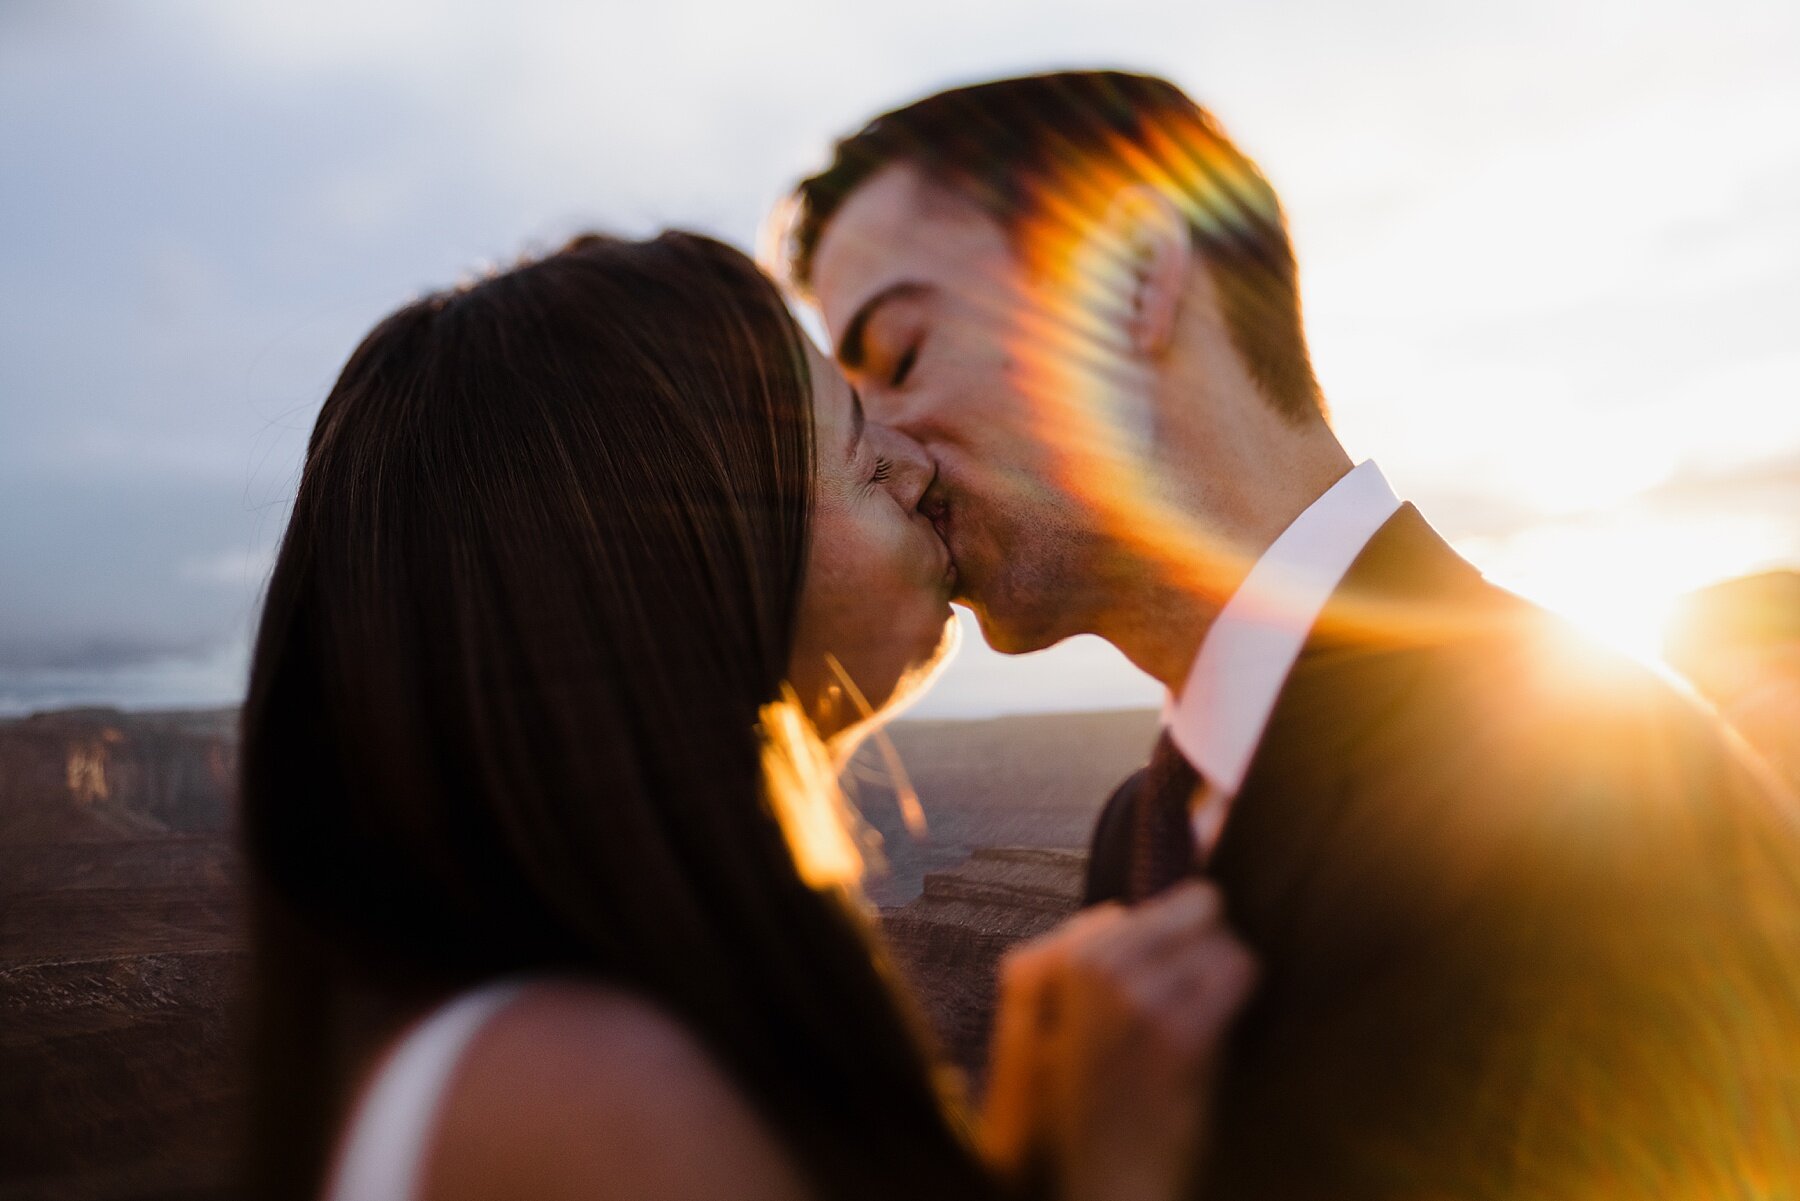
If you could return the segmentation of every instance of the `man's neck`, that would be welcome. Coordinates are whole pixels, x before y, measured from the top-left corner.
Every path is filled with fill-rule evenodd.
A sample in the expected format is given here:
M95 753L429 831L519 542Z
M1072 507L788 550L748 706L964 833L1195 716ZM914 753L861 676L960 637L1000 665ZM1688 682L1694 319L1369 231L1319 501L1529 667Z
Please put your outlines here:
M1258 474L1242 464L1223 474L1215 467L1194 471L1193 487L1176 491L1175 514L1195 535L1183 541L1192 548L1177 560L1154 558L1137 548L1124 550L1106 610L1096 618L1093 630L1174 695L1180 693L1213 621L1258 560L1293 521L1349 471L1352 461L1322 423L1318 433L1296 437L1280 456L1263 460L1284 463L1281 475Z
M1178 694L1195 660L1207 632L1222 606L1211 599L1169 588L1143 597L1137 608L1127 609L1129 601L1103 616L1094 632L1121 652L1136 667L1160 683L1170 694Z

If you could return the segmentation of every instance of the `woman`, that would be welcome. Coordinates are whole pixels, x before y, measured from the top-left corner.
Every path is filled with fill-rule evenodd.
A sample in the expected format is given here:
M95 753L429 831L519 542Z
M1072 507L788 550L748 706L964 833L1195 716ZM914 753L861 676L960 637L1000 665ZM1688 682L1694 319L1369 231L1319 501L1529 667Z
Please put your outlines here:
M1213 1045L1248 981L1246 959L1220 931L1214 897L1196 885L1138 912L1096 911L1015 960L1007 971L988 1111L977 1133L944 1088L853 896L856 848L832 807L831 767L812 731L842 756L864 714L893 706L927 673L946 639L951 562L916 503L932 469L918 449L865 424L845 381L803 339L768 281L738 252L700 237L672 233L643 244L584 237L553 256L396 312L356 349L320 413L263 614L244 719L243 816L259 915L256 1196L335 1197L979 1197L1030 1177L1068 1198L1175 1196L1194 1156Z

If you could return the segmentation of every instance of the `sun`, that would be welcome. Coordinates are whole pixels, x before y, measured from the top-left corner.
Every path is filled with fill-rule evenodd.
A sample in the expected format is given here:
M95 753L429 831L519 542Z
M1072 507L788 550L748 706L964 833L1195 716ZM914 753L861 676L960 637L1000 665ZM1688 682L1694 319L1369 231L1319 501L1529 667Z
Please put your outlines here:
M1502 540L1470 540L1459 547L1495 582L1561 615L1597 642L1655 667L1663 667L1663 642L1681 599L1691 591L1765 565L1779 544L1768 529L1755 522L1637 512L1624 512L1539 526Z
M1677 591L1650 591L1639 582L1576 577L1560 583L1540 585L1531 598L1569 621L1590 639L1645 664L1662 668L1664 642L1681 594Z

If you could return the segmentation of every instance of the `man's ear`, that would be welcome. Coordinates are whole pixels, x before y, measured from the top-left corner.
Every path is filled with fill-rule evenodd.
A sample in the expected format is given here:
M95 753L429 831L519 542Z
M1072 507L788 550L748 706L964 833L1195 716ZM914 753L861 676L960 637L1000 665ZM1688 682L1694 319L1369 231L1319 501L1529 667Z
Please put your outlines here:
M1149 357L1159 356L1169 345L1195 253L1185 215L1161 191L1145 185L1133 185L1120 191L1113 201L1108 223L1118 234L1127 257L1126 276L1131 308L1129 323L1134 350Z

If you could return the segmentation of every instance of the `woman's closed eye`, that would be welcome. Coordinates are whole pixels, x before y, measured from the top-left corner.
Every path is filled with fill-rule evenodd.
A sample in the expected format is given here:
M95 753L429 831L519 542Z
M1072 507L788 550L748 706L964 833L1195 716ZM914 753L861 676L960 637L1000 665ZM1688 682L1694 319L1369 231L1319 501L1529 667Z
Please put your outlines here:
M871 485L878 485L887 481L891 476L893 464L891 459L878 455L875 459L874 469L870 481Z
M916 364L921 343L915 342L899 359L896 363L890 378L890 387L900 387L908 377Z

